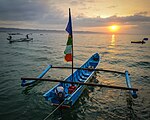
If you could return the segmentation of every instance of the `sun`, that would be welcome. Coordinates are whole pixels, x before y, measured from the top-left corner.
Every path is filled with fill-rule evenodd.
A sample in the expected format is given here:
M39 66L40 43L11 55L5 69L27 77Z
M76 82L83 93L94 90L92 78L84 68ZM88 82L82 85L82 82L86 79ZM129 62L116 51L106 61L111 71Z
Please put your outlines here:
M111 25L110 27L109 25L109 30L112 32L117 32L118 31L120 27L117 25Z

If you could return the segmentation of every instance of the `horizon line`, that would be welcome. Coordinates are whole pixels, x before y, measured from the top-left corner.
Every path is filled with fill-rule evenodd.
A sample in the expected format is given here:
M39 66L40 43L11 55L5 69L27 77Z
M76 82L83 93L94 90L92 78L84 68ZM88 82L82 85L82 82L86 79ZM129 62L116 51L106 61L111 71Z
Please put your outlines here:
M30 28L13 28L9 27L11 28L5 27L0 27L0 32L13 32L10 30L23 30L28 31L26 30L31 31L49 31L53 32L51 31L56 32L67 32L65 30L61 30L60 28L60 30L56 30L52 29L53 30L47 29L40 29L32 28L34 29ZM86 33L93 34L122 34L135 35L139 35L139 33L116 33L102 32L88 31L76 31L78 30L72 32L77 33L85 34L83 33L88 34ZM149 34L140 33L140 35L147 35Z

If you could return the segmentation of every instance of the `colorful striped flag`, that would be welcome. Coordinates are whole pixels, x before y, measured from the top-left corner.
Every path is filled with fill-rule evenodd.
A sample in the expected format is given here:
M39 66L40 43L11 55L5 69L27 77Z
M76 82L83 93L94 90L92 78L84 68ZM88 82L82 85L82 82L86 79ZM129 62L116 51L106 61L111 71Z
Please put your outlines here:
M66 30L69 34L68 37L68 39L65 51L64 50L65 58L65 59L67 62L72 61L72 45L73 41L72 34L72 25L71 16L70 7L69 10L69 20L67 25Z

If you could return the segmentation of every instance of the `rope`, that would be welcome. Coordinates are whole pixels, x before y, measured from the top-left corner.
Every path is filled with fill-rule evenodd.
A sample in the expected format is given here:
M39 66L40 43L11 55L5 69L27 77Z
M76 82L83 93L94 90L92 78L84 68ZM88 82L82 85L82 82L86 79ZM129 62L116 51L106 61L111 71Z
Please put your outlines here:
M62 104L66 101L64 100L63 102L58 105L60 106L56 106L58 107L54 109L50 114L46 116L43 120L47 120L47 118L49 118L58 108L62 106Z

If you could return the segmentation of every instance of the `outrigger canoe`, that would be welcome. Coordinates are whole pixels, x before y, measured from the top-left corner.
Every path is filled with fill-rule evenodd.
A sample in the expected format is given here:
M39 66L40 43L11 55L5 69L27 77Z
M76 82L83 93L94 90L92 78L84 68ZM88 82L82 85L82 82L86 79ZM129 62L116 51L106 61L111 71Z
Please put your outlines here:
M62 81L63 80L46 79L42 79L43 76L48 72L50 68L62 68L69 69L69 67L57 67L50 65L36 78L21 78L22 82L22 84L20 85L24 86L33 85L37 80L40 81L41 80L46 81L57 82L59 83L52 88L47 91L43 96L44 96L46 100L51 101L52 105L54 105L58 107L43 120L45 120L54 112L60 107L63 107L68 108L72 107L81 95L83 92L86 86L95 86L111 88L120 89L129 90L133 98L137 98L136 90L137 92L138 90L139 89L132 88L130 79L128 71L122 72L115 71L109 70L97 69L97 67L101 59L98 53L93 54L85 63L78 68L77 67L73 67L73 45L72 32L71 17L70 8L69 10L69 21L67 25L66 31L69 33L68 38L68 40L65 52L66 56L65 57L67 61L72 61L72 68L71 66L72 71L71 75L70 75ZM112 72L117 73L124 74L126 78L126 81L127 87L113 86L104 85L98 84L94 84L88 83L88 82L93 75L95 71L99 71ZM69 47L69 46L72 42L72 47ZM73 69L78 69L76 70L73 73ZM69 51L71 51L70 48L72 48L72 52ZM72 56L72 60L71 58Z
M144 41L131 41L131 43L137 43L144 44L146 42Z
M33 38L25 38L15 39L11 39L7 38L7 39L10 43L15 42L28 42L33 40Z
M64 100L63 98L64 104L63 102L62 107L67 107L69 108L74 105L74 104L80 96L84 90L85 89L85 85L73 85L70 83L63 83L61 82L59 83L51 89L44 94L45 99L51 101L52 105L54 105L58 106L60 103L59 96L57 96L56 91L57 87L61 86L62 87L64 88ZM82 68L92 68L92 70L77 69L76 71L64 80L64 81L75 82L81 82L85 83L88 82L92 75L93 75L94 71L97 67L100 61L100 57L98 53L96 53L90 57L82 66L79 67Z
M141 41L131 41L131 43L138 43L143 44L147 42L144 42L148 40L148 38L143 38L143 40Z

